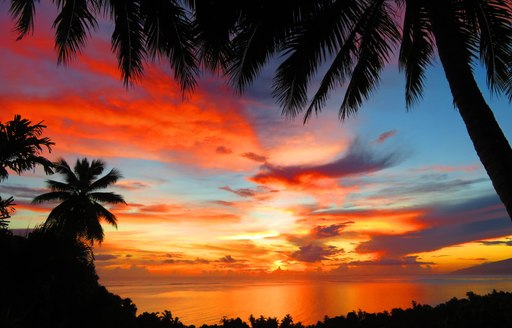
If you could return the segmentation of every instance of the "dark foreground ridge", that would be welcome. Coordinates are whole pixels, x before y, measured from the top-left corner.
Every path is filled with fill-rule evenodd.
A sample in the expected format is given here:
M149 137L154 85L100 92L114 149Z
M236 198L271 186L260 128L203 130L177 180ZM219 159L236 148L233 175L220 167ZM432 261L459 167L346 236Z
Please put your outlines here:
M137 308L128 297L124 299L110 292L98 283L92 250L88 245L74 239L67 239L40 228L35 230L25 237L15 236L6 230L0 230L0 327L5 328L90 327L127 328L194 328L184 324L169 311L158 313L144 313L137 315ZM435 307L413 303L411 309L394 309L390 312L368 313L360 310L351 312L346 315L331 318L327 317L313 325L305 326L300 323L294 323L290 315L280 320L270 317L249 318L248 323L239 318L233 319L224 318L214 325L202 325L201 328L322 328L423 327L427 328L446 327L504 327L512 327L512 293L495 291L489 294L480 296L468 291L467 298L461 299L454 298Z

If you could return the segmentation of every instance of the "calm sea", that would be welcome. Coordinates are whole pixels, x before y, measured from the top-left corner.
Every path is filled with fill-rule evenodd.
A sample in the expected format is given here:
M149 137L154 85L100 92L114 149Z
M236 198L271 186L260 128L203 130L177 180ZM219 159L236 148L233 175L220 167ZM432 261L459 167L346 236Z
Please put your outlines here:
M287 314L291 314L295 322L300 321L305 324L311 324L328 316L345 315L349 311L361 309L368 312L390 310L396 307L409 308L413 299L416 303L435 305L446 301L454 297L461 298L465 297L467 291L483 294L498 290L512 292L512 276L489 277L459 276L437 276L425 278L404 278L344 280L331 279L317 280L283 280L279 281L243 280L206 280L167 283L115 282L102 281L109 290L123 297L130 297L138 307L138 313L162 311L168 309L184 323L199 326L204 323L209 324L219 323L222 317L234 318L239 317L245 320L252 314L276 317L280 319Z

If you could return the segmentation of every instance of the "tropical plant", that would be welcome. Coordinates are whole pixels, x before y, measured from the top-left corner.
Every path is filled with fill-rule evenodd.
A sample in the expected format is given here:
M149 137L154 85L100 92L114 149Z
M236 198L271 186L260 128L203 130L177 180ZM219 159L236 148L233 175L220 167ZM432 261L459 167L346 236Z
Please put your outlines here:
M41 155L45 148L51 153L51 147L55 144L47 137L41 137L46 126L42 124L42 121L33 125L31 121L24 119L19 115L15 115L13 120L4 123L0 122L0 181L7 179L9 175L8 169L20 174L25 171L33 169L38 165L42 166L46 174L53 174L53 163ZM13 196L3 200L0 196L0 228L6 229L10 214L14 211Z
M6 228L8 224L7 220L11 217L10 213L14 211L14 201L13 197L10 197L4 200L1 196L0 198L0 229L4 229Z
M51 161L41 156L45 148L51 153L51 147L55 144L47 137L41 137L46 126L42 124L42 121L33 125L31 121L24 119L19 115L15 115L13 121L7 121L5 124L0 122L0 181L7 179L9 175L7 169L10 169L16 173L20 174L25 171L33 169L38 165L42 166L46 174L53 174L53 165Z
M111 39L112 50L116 55L123 80L126 85L141 78L143 74L144 61L162 58L167 60L174 72L174 78L179 82L184 91L189 90L195 86L198 67L194 54L192 25L180 1L170 0L154 0L150 1L132 0L54 0L59 12L53 23L55 31L55 47L58 52L58 64L66 64L84 49L89 35L98 27L97 18L105 16L115 24ZM18 34L18 40L33 32L35 11L36 0L11 0L10 11L11 15L16 21L15 29Z
M122 177L119 171L115 168L105 175L98 178L104 171L105 163L100 160L94 160L90 162L85 158L77 160L73 171L64 159L59 160L55 165L56 172L62 175L66 182L61 182L53 180L47 180L47 186L51 191L34 198L32 203L41 203L51 201L61 201L58 205L51 211L44 225L49 228L63 235L68 235L94 243L94 241L103 242L104 232L100 223L101 219L117 228L117 221L116 216L104 207L101 203L112 204L126 203L121 195L110 192L97 191L112 185Z
M512 150L475 80L472 68L479 59L487 71L487 82L492 92L506 94L512 101L512 3L505 0L336 0L314 1L284 1L276 5L274 1L241 2L233 3L235 15L226 14L230 20L216 27L214 20L204 18L213 3L191 0L199 30L209 32L201 34L208 55L202 59L211 61L210 66L223 69L237 89L242 90L253 81L267 62L278 55L279 65L274 74L273 94L285 114L294 117L305 111L304 122L322 110L329 96L337 87L346 86L344 97L338 110L341 121L356 113L378 84L381 72L398 48L399 68L405 72L406 81L405 96L408 109L421 98L424 86L425 71L437 53L449 84L454 100L478 155L510 217L512 217ZM310 87L321 68L324 73L316 90L311 93ZM221 10L230 10L226 4ZM225 36L220 39L214 35Z

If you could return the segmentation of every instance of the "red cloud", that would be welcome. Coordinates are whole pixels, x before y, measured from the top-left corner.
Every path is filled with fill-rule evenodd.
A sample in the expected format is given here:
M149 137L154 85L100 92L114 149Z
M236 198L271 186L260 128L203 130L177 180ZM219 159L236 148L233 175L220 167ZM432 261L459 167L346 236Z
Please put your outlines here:
M397 130L389 130L391 131L387 131L379 135L372 143L376 144L381 143L382 143L388 139L396 135L397 134Z
M108 41L100 36L90 41L83 55L67 67L57 67L53 45L53 38L46 28L39 28L38 37L28 37L19 42L6 38L1 39L2 52L0 56L0 80L11 82L0 93L0 106L7 117L19 114L34 121L44 120L47 127L46 134L56 142L55 150L60 156L121 157L184 163L191 165L237 169L252 167L256 165L237 157L221 156L228 150L239 153L246 149L259 149L259 142L251 123L244 115L244 100L231 97L231 91L222 87L210 88L199 86L191 96L184 99L179 87L164 71L151 65L147 66L145 78L142 83L127 91L120 82L114 56L110 53Z
M345 156L335 161L326 164L313 166L302 165L300 166L275 166L268 163L262 166L262 170L256 175L251 178L252 181L262 184L281 184L288 186L306 184L310 181L315 181L322 178L332 178L336 179L350 176L370 173L384 169L391 166L397 162L399 158L397 153L391 153L386 155L378 156L366 149L363 149L360 144L356 141L351 146Z

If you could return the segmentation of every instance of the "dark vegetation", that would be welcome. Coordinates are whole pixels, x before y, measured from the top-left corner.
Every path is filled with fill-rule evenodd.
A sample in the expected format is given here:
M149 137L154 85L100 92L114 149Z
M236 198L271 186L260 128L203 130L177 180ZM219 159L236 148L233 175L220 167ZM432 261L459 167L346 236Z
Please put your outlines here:
M162 313L144 313L137 315L137 308L129 298L123 298L111 293L98 283L98 277L95 272L93 252L88 245L76 239L61 236L44 227L38 227L26 236L16 236L4 229L0 231L0 257L3 261L0 276L2 287L0 294L0 327L5 328L88 327L193 328L184 324L167 310ZM394 309L390 312L368 313L360 310L351 312L346 315L331 318L327 317L308 328L379 327L512 327L512 293L494 291L489 295L480 296L470 292L467 299L453 299L434 307L413 303L413 307L406 309ZM218 325L202 325L201 328L305 328L303 324L294 322L290 315L281 319L261 316L257 318L250 316L248 323L239 318L233 319L223 318Z

